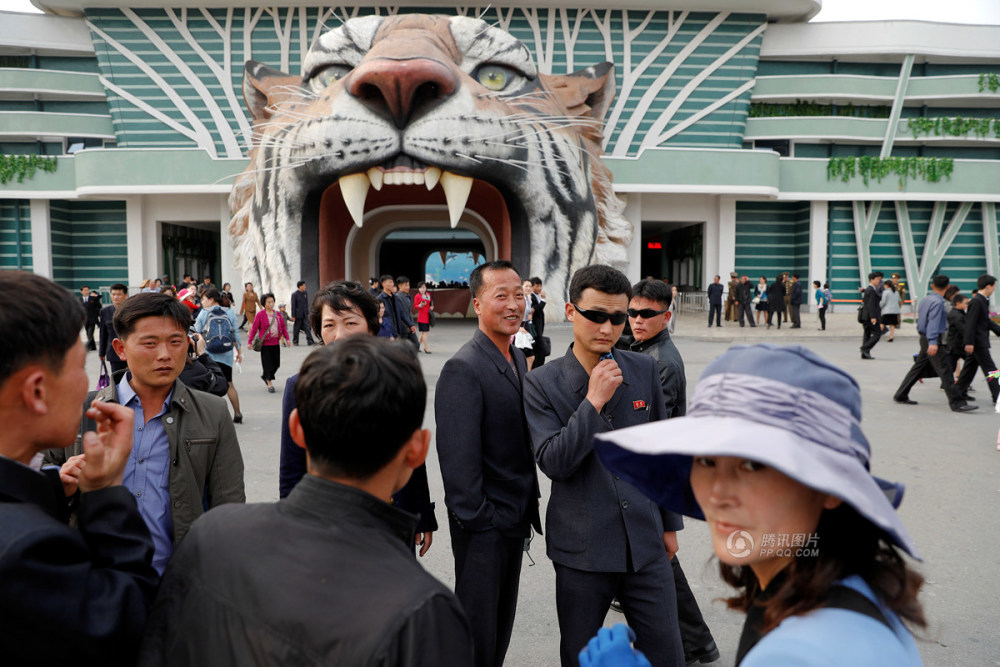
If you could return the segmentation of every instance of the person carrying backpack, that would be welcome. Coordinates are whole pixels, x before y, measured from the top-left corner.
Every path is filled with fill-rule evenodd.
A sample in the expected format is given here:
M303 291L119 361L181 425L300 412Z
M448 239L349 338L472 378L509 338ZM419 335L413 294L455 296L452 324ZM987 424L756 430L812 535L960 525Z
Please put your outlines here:
M242 363L242 348L236 316L231 307L231 303L214 288L208 288L202 296L202 309L195 322L194 329L204 337L208 356L218 364L228 383L227 395L233 407L234 413L233 421L238 424L243 423L238 394L233 383L233 368L234 352L236 363Z
M820 330L825 331L826 325L826 315L827 309L830 303L830 300L826 292L821 287L821 283L818 281L813 281L813 285L815 289L814 297L816 301L818 314L821 326Z

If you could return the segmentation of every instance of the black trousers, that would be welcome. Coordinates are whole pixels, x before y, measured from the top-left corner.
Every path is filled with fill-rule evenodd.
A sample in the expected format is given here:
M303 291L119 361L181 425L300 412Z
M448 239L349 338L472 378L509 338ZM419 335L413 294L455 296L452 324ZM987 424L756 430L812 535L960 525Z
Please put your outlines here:
M881 331L879 322L872 324L870 319L866 319L864 323L863 322L864 332L863 341L860 349L864 353L870 353L871 349L877 344L881 336Z
M717 325L721 327L721 304L715 303L710 303L708 322L708 326L712 326L713 315Z
M818 307L818 314L821 325L821 329L825 331L826 325L826 315L827 307Z
M87 339L87 343L90 348L95 350L94 330L98 323L97 319L92 321L88 319L85 324L85 331Z
M612 599L616 598L622 606L628 624L636 633L636 647L644 653L654 667L684 665L684 658L678 620L678 610L673 573L665 551L661 557L636 572L586 572L555 563L557 612L560 631L560 654L562 667L578 667L578 654L602 626Z
M714 641L710 630L705 622L695 597L691 590L677 557L675 556L671 561L676 593L679 627L685 655L692 654L703 649Z
M276 373L280 366L280 344L278 345L263 345L260 352L262 368L262 377L265 381L274 380Z
M956 391L961 395L965 395L975 376L977 367L982 369L984 376L997 369L990 353L990 349L976 346L972 354L966 357L956 385ZM986 378L991 394L994 405L1000 393L1000 384L997 379Z
M742 328L744 325L744 316L748 324L752 327L756 326L754 322L754 305L750 302L749 302L739 304L739 315L738 319Z
M516 609L524 539L504 536L495 529L479 532L467 531L459 527L449 511L449 526L456 573L455 592L470 622L475 648L475 666L480 667L500 667L503 663L510 641Z
M928 341L924 334L919 335L920 350L913 364L894 395L894 400L900 400L908 398L909 392L919 379L936 376L940 378L948 399L949 405L952 409L956 408L967 403L961 398L965 391L959 392L957 384L951 381L952 375L945 358L946 354L943 348L939 348L937 353L933 356L927 355Z
M294 344L298 344L299 342L300 331L304 331L309 345L313 345L314 341L308 319L303 317L297 317L294 322L292 339Z
M791 313L791 322L793 327L797 328L801 327L800 310L802 304L790 304L789 308Z
M770 326L772 325L772 319L775 314L777 314L777 326L780 330L781 326L783 310L773 310L769 309L767 316L767 325Z

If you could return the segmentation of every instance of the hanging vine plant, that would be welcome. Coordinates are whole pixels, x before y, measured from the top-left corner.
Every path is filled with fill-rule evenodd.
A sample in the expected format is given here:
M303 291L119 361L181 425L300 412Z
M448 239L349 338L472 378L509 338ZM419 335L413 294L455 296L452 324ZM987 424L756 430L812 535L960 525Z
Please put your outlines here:
M953 158L901 157L880 158L873 156L863 156L861 157L833 157L828 159L827 172L828 180L838 179L846 183L859 174L867 187L872 179L880 182L890 174L896 174L899 178L899 187L903 187L908 179L916 178L935 183L944 178L950 179L954 166Z
M978 80L980 93L988 91L995 94L1000 88L1000 75L990 72L992 73L981 73Z
M45 172L51 173L56 171L58 164L56 158L36 155L0 155L0 185L16 180L19 184L26 178L31 179L39 169Z
M922 135L950 136L961 137L973 133L980 138L985 138L992 133L996 136L1000 136L1000 119L983 118L945 117L915 117L906 119L910 130L915 139Z
M753 118L760 117L817 116L839 116L869 118L888 118L892 109L887 106L856 106L850 103L843 105L821 104L815 102L799 100L793 103L751 103L749 110L749 117Z

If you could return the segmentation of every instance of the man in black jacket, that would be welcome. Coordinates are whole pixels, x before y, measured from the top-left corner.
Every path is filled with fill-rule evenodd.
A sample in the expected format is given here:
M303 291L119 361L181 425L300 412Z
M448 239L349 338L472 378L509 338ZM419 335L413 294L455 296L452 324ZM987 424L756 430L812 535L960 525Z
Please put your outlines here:
M524 541L532 527L541 532L538 510L539 489L522 398L527 369L524 355L509 342L520 327L526 305L522 283L513 265L501 259L475 267L469 281L479 325L472 338L443 366L435 393L436 442L444 487L456 574L455 591L473 626L477 667L496 667L502 665L510 640L516 608Z
M1000 335L1000 326L990 318L989 299L996 287L996 278L988 274L982 274L977 281L978 293L970 299L966 317L965 345L964 350L969 356L966 360L958 380L958 394L965 394L974 378L977 367L981 368L987 380L994 405L1000 393L1000 384L996 378L990 378L989 373L997 369L990 352L989 332Z
M767 287L768 303L767 328L770 329L772 325L772 318L777 312L777 326L780 331L782 316L785 306L784 302L786 291L784 274L778 274L773 282Z
M421 427L427 392L420 367L411 351L373 336L354 336L312 352L303 365L295 389L297 407L289 419L292 439L307 450L308 473L286 498L276 503L217 508L195 523L168 566L142 646L139 664L220 667L252 665L471 665L473 652L469 625L454 594L419 565L411 553L417 517L392 506L389 501L426 457L431 433Z
M102 306L101 298L98 293L92 293L89 286L83 286L81 289L81 295L86 314L85 327L88 348L91 352L97 350L94 338L94 330L98 322Z
M880 288L882 280L882 272L873 272L869 274L869 285L863 293L863 303L861 317L864 330L863 342L860 348L862 359L873 359L870 353L881 337L880 321L881 317L881 293Z
M118 381L121 375L127 368L127 363L121 359L115 351L112 343L117 337L113 324L115 311L128 296L128 289L126 285L119 283L110 285L111 305L105 307L101 310L99 320L99 340L98 353L100 361L108 363L113 381Z
M608 266L594 265L577 270L571 280L566 315L573 325L574 342L565 355L528 374L525 380L525 408L538 467L553 480L547 511L547 553L556 571L556 602L560 633L560 656L563 667L578 666L578 654L602 625L612 599L617 598L637 636L636 645L654 665L682 665L684 661L670 557L676 549L676 531L682 527L679 515L661 511L633 486L613 476L598 459L592 446L595 434L666 418L666 412L657 364L647 355L612 349L624 329L632 285L622 273Z
M711 328L714 316L717 327L721 327L721 317L722 303L723 287L720 281L720 275L715 275L712 283L707 288L707 292L709 307L708 326Z
M544 310L546 303L546 295L542 288L541 277L531 277L532 291L530 295L530 303L526 307L532 307L532 320L535 330L535 339L533 347L534 353L533 369L542 366L547 356L543 339L543 334L545 326L545 317Z
M792 274L791 280L789 304L791 316L791 329L801 328L800 310L803 302L803 291L799 276L798 274Z
M957 369L958 360L965 360L968 356L965 352L966 314L969 301L965 296L958 294L952 298L953 307L947 314L947 327L945 349L946 355L944 360L949 372L949 378L953 384L956 380L955 373Z
M4 342L4 354L0 363L0 506L0 640L4 665L132 665L156 587L157 575L151 564L153 544L131 493L121 485L123 471L132 449L133 411L115 404L95 403L86 413L97 425L97 431L84 434L85 463L77 479L60 483L58 470L37 470L43 450L70 445L75 439L89 382L84 366L86 350L78 335L85 316L80 302L61 287L44 278L20 271L1 271L0 276L0 329ZM79 492L76 530L67 526L67 493Z
M300 332L304 330L307 341L307 345L311 346L315 344L310 327L310 307L306 285L306 281L298 281L296 290L291 294L291 315L294 325L292 341L295 346L299 346L299 340Z
M750 282L747 275L742 275L738 290L739 320L741 328L745 326L744 320L744 316L750 327L756 327L754 320L754 311L753 307L754 287Z

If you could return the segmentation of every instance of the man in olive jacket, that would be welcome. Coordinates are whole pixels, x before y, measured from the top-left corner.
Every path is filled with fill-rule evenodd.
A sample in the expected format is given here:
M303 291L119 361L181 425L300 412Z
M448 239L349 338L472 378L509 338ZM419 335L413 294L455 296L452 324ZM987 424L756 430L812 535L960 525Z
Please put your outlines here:
M188 388L178 380L188 353L188 329L191 323L190 310L170 295L155 293L140 293L125 300L115 313L114 324L118 337L112 342L117 353L129 366L121 380L98 393L97 399L126 405L135 411L133 454L125 470L123 484L132 494L152 536L155 550L153 564L161 575L174 549L194 522L207 509L226 503L245 503L243 462L233 423L223 398ZM81 441L66 450L49 450L45 463L61 465L63 475L78 476L80 469ZM94 428L84 421L80 432Z

